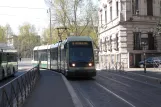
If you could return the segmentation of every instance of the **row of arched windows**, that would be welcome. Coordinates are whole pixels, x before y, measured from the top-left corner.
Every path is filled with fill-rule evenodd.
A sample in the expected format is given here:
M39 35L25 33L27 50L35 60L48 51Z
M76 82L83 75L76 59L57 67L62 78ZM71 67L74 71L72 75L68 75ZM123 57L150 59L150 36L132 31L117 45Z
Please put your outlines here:
M112 40L112 36L111 36L104 38L104 42L102 37L102 39L100 39L100 44L99 42L100 46L100 51L103 52L112 51L112 49L117 50L115 51L119 51L119 41L118 34L116 34L116 38Z

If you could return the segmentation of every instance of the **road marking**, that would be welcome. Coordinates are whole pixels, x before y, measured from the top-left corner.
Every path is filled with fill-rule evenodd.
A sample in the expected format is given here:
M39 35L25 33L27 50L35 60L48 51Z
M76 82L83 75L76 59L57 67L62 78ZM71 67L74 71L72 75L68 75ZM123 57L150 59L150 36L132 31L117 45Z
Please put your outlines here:
M63 80L64 80L65 84L66 85L69 92L72 98L73 102L75 106L76 107L83 107L83 106L80 100L77 95L72 86L64 76L65 75L59 74L61 75Z
M83 89L78 88L77 89L83 98L86 100L90 107L95 107L92 101L85 96L82 90Z
M161 87L158 87L154 85L147 83L137 80L136 80L132 78L127 77L116 74L112 73L114 75L118 76L131 80L144 84L152 86L157 88L161 88Z
M102 85L97 82L95 82L97 86L98 85L99 86L108 92L112 94L116 97L120 99L129 105L133 107L137 107L135 106L129 102L127 101L123 98L111 91Z
M123 83L114 79L100 75L101 74L97 74L101 77L106 78L112 81L114 81L120 84L124 85L128 87L132 87L130 85L126 84Z

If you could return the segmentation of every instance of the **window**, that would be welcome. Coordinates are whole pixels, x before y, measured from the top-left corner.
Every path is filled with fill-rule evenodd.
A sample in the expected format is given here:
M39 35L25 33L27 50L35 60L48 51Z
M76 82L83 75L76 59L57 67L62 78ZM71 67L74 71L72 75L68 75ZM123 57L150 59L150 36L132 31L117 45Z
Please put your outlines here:
M107 10L105 10L105 23L107 23Z
M134 37L133 35L134 39L134 50L141 50L141 33L139 32L135 32L133 33Z
M116 50L119 51L119 47L117 46L119 46L118 35L117 33L116 38Z
M155 50L156 49L154 40L153 33L150 32L150 33L141 34L140 32L134 32L134 50L141 50L145 48L147 50ZM144 45L144 48L142 44L143 42L147 44Z
M108 43L108 51L112 51L112 40L110 35Z
M105 46L104 49L105 47L104 51L107 52L107 42L105 37L105 43L104 41Z
M102 13L101 15L101 27L102 25Z
M139 12L139 7L138 0L132 0L132 11L134 15L138 14L136 13Z
M100 40L100 50L102 53L102 40Z
M110 20L112 20L112 6L110 6Z
M154 50L155 48L154 44L154 40L153 33L148 33L148 49L150 50Z
M118 7L118 0L116 3L116 15L117 17L119 12Z
M161 14L161 0L160 2L160 16Z
M153 0L147 0L147 15L149 16L153 16Z

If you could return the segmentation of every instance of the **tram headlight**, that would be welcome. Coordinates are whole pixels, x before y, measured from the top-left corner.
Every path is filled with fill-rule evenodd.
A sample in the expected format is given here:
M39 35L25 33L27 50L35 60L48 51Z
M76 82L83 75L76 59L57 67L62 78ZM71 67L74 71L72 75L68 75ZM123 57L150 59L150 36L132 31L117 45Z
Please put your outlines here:
M72 67L75 67L75 63L72 63Z
M92 63L90 63L87 65L91 67L92 65Z

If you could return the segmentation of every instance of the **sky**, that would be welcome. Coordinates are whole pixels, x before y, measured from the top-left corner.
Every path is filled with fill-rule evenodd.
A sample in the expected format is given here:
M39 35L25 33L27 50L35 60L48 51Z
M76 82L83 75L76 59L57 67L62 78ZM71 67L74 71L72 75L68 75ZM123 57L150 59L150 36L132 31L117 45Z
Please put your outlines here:
M47 11L48 8L44 1L45 0L0 0L0 25L5 26L7 24L9 24L11 27L14 33L17 34L19 33L19 29L18 31L20 25L23 25L23 23L27 22L35 26L38 32L38 34L41 34L44 29L47 28L47 27L49 23L49 19Z

